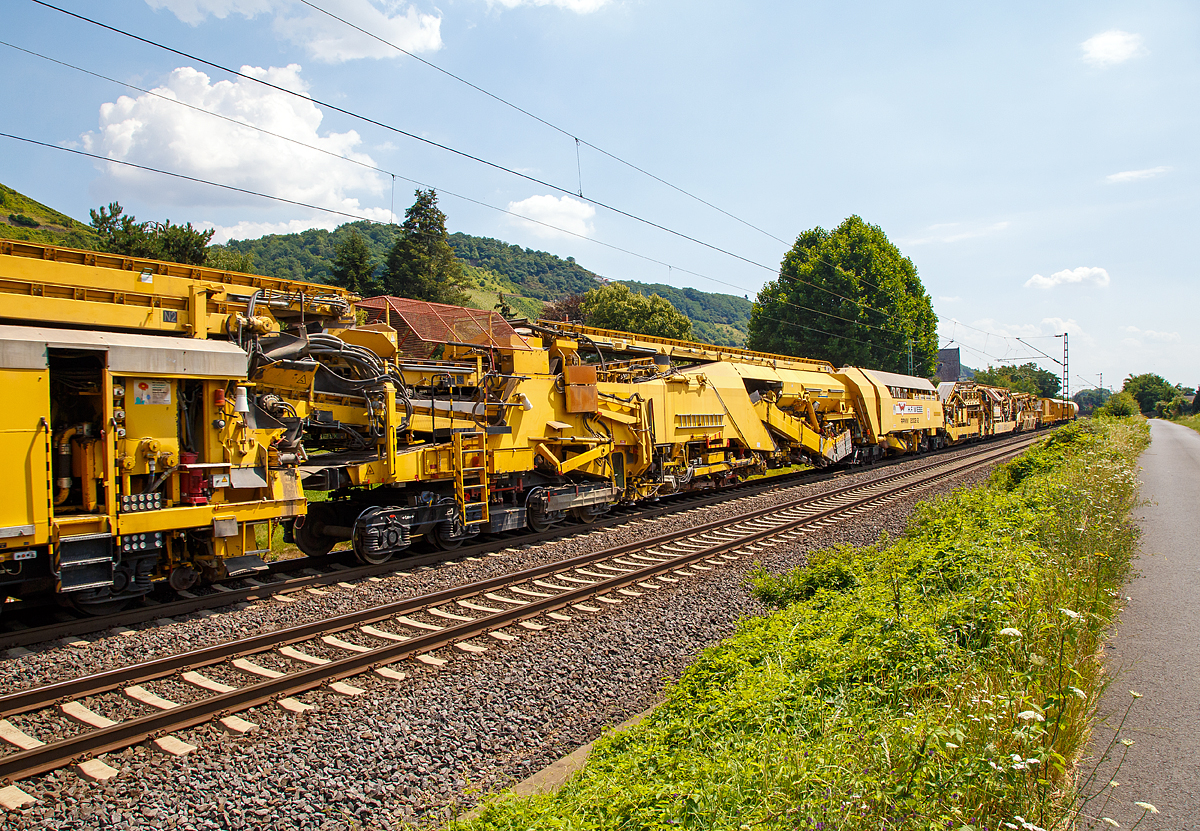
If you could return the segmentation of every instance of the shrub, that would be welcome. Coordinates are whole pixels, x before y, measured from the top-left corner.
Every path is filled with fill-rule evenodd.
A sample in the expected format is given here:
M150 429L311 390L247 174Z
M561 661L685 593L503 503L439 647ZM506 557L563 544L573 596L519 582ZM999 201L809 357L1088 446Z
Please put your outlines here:
M1105 405L1096 409L1096 414L1122 418L1138 414L1140 410L1138 403L1131 394L1123 391L1115 394L1109 398Z
M33 228L40 227L40 223L33 219L23 214L14 214L10 213L8 216L9 221L15 225Z

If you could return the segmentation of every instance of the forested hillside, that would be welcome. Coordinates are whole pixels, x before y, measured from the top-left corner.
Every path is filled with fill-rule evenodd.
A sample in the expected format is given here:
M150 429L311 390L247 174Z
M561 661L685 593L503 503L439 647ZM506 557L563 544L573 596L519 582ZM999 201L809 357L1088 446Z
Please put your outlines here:
M471 292L472 302L480 308L493 308L502 292L515 311L528 316L537 316L541 304L574 294L582 294L601 285L601 277L573 261L490 238L478 237L459 232L447 237L458 258L465 263L478 288ZM327 283L337 243L352 229L358 231L381 268L394 239L393 227L365 222L344 224L334 231L316 230L227 243L230 249L253 254L255 270L266 275ZM722 345L742 345L745 341L752 303L744 298L664 285L624 281L633 291L643 295L659 294L692 320L695 339Z
M730 295L704 292L691 288L678 288L663 284L647 284L630 281L621 281L633 291L646 296L657 293L693 321L693 335L695 340L719 345L740 346L745 343L752 304L749 300Z
M581 294L600 285L598 275L577 264L573 258L563 259L549 253L523 248L490 238L476 237L461 233L449 235L449 241L459 258L473 266L489 270L506 277L530 295L544 301L555 300L570 294Z

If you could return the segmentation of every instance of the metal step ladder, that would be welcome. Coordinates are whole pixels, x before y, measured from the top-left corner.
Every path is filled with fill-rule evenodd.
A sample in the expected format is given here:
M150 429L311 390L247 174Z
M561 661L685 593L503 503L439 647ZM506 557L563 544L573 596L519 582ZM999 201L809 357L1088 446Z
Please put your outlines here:
M486 435L482 432L460 432L453 434L455 496L465 527L487 524L489 520L488 504L490 494L487 471L487 454ZM475 496L475 500L469 501L469 495Z

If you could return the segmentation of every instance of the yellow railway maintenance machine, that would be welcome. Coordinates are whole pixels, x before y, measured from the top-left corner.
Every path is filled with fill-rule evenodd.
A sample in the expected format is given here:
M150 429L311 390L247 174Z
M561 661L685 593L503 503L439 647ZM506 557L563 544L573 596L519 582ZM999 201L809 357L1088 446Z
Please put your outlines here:
M365 394L329 377L315 358L320 339L261 338L262 359L251 378L259 391L290 402L308 426L306 444L313 452L301 471L304 489L329 491L329 499L310 504L307 516L293 524L294 541L307 553L325 552L340 540L352 540L357 557L368 562L386 561L422 537L443 548L455 547L470 535L525 528L540 530L570 517L586 523L613 505L691 489L721 486L771 466L809 459L822 465L844 459L853 453L846 391L829 364L541 321L512 327L495 313L384 296L359 302L368 315L366 325L326 333L351 347L339 354L370 376L391 379Z
M257 336L343 320L351 311L352 295L321 287L206 269L0 240L0 386L7 400L0 417L0 595L19 596L52 591L82 610L103 614L149 592L154 580L167 579L175 589L187 589L200 578L213 579L265 569L256 535L257 527L305 513L297 470L302 459L301 424L287 406L263 400L248 382L249 348Z

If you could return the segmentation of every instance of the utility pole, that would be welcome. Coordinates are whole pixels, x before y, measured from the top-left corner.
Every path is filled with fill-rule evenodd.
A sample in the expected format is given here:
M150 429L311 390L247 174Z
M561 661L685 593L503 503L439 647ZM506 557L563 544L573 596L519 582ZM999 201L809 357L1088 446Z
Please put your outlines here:
M913 361L913 343L911 337L908 340L908 374L911 376L914 370Z
M1064 332L1063 336L1064 344L1063 375L1063 379L1064 401L1070 401L1069 388L1069 362L1068 333Z

